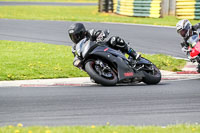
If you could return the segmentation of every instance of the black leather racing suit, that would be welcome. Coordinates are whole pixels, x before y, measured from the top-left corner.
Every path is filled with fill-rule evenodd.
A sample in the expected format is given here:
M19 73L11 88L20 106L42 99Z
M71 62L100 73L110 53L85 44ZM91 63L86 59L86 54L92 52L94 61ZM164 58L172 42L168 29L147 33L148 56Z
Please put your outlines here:
M188 36L184 38L183 37L183 42L181 44L182 48L186 49L187 50L189 46L188 41L189 38L193 35L197 34L197 30L200 29L200 23L195 24L197 25L192 26L192 28L190 30L190 36Z
M139 54L138 54L130 47L128 45L123 39L117 36L115 36L111 37L107 42L107 45L112 48L118 50L119 50L124 53L126 53L132 57L133 59L137 59L139 56ZM105 32L101 30L94 31L96 30L92 29L90 30L88 30L85 35L86 38L92 40L90 41L95 41L99 42L104 40L106 37ZM76 44L74 44L74 46L72 48L72 52L75 56L74 52L75 53Z

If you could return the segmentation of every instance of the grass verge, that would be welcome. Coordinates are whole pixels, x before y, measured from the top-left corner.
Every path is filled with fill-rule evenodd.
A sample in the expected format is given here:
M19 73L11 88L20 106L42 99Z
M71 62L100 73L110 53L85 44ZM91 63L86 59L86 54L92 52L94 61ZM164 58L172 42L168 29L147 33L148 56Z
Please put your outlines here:
M87 4L87 2L96 3L99 1L95 0L0 0L1 1L11 1L22 2L26 1L27 2L84 2L82 3L86 2Z
M85 72L81 71L77 68L72 65L73 59L74 58L71 52L71 47L69 46L56 45L41 43L20 42L12 41L0 41L0 47L1 45L0 54L0 80L14 80L35 79L58 78L81 77L89 76ZM170 56L162 55L142 55L150 60L161 69L175 71L181 69L185 65L186 61L174 58Z
M102 126L94 126L96 125L88 126L77 126L49 127L43 127L39 126L31 127L22 127L21 128L22 124L17 124L20 126L16 127L12 126L0 127L0 133L199 133L200 131L200 125L190 125L186 124L180 125L175 125L163 127L159 126L112 126L108 125Z
M0 80L14 80L33 79L54 78L59 78L80 77L87 76L86 72L82 72L76 68L72 65L73 60L73 56L71 53L71 47L64 46L58 45L53 45L41 43L16 42L10 41L0 41L0 47L1 45L0 54Z
M170 16L162 18L157 18L159 19L153 18L134 17L120 16L115 14L103 13L99 13L97 8L99 7L95 6L83 6L79 7L75 6L66 6L68 7L62 6L0 6L0 18L15 19L20 19L41 20L56 20L75 21L79 21L100 22L113 22L130 23L145 24L158 25L162 25L175 26L175 25L178 21L179 20L174 17L170 17ZM195 20L190 21L194 24L200 22L196 20Z
M181 71L182 68L186 65L186 61L182 59L177 59L171 56L169 56L162 54L148 55L142 54L142 57L144 57L148 59L152 62L161 70L165 70L177 72L175 71Z

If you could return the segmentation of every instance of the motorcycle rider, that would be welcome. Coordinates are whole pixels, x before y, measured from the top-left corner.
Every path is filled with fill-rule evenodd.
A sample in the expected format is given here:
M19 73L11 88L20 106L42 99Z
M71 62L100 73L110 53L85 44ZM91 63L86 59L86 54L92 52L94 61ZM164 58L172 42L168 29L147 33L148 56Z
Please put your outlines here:
M188 39L192 36L196 34L198 34L197 30L200 29L200 23L195 24L197 25L192 25L189 20L185 19L183 19L179 21L176 25L176 29L178 34L180 34L183 38L184 41L181 43L182 49L182 51L186 52L187 51L188 51L189 46ZM199 72L200 74L200 64L198 64L197 68L197 72ZM193 62L195 59L190 57L189 55L189 59ZM200 63L199 61L198 63Z
M106 37L106 33L103 31L99 30L95 31L94 29L88 30L86 30L85 26L81 23L74 23L76 24L72 24L69 29L68 32L70 38L74 43L73 47L72 48L72 52L74 55L75 56L74 61L74 63L76 59L77 61L77 57L75 55L76 48L76 44L82 40L82 39L86 38L88 40L99 42L103 41ZM131 56L134 60L136 60L140 58L140 55L133 50L129 45L127 45L123 39L117 36L114 36L110 38L106 43L108 46L114 49L119 50L124 53L126 53ZM72 63L77 67L79 67L80 66L76 66L76 64Z

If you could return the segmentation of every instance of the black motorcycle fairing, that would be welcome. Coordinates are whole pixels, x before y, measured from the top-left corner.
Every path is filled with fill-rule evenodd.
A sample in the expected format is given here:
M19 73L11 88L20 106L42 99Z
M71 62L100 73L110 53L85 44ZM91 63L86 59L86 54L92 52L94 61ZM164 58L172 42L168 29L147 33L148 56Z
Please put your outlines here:
M88 58L86 57L90 55L89 54L92 50L98 46L100 45L92 41L88 40L86 40L85 43L82 48L82 57L84 58Z
M142 57L141 57L139 61L137 61L135 68L137 71L141 71L142 73L142 71L151 72L153 71L153 64L148 60Z
M139 72L138 73L134 72L132 68L128 66L127 58L122 54L120 54L120 52L116 50L110 49L109 47L103 46L99 46L97 47L90 53L92 57L98 57L104 60L106 60L112 64L112 65L117 67L117 73L119 81L121 81L125 79L128 79L138 77L142 77L144 76L143 73Z
M139 65L142 64L146 64L151 65L152 63L148 60L142 57L141 57L139 61L137 61L138 66Z
M111 48L105 45L99 45L99 47L95 49L94 48L94 52L93 50L92 53L97 52L104 52L105 53L106 52L118 57L122 58L124 60L128 61L128 60L122 52Z

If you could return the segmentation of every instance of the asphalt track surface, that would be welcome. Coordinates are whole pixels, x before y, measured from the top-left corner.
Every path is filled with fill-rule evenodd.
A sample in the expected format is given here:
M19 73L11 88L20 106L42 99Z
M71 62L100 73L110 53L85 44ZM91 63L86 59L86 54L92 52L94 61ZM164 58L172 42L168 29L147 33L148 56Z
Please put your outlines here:
M23 6L30 5L45 6L94 6L98 4L96 3L72 3L68 2L70 3L66 2L68 3L64 2L8 2L0 1L0 6Z
M128 86L102 87L97 85L93 86L84 86L80 87L70 86L59 87L29 88L18 87L6 88L0 88L0 126L10 125L10 124L14 125L18 123L22 123L26 126L39 125L55 126L70 125L104 125L109 122L113 125L159 125L164 126L173 124L188 123L200 123L200 99L199 78L198 80L172 81L165 81L157 85L148 86L143 84Z
M110 36L119 36L123 38L126 42L130 42L131 47L133 47L136 51L144 53L152 54L156 54L161 53L177 57L186 58L185 54L181 50L180 43L182 39L177 34L175 28L171 27L156 27L140 25L125 24L103 23L98 23L84 22L87 29L102 29L100 30L109 29L110 31ZM68 27L72 24L76 22L58 21L50 21L28 20L20 20L0 19L0 40L26 41L31 42L42 42L54 44L65 45L71 45L72 43L69 38L67 32Z

